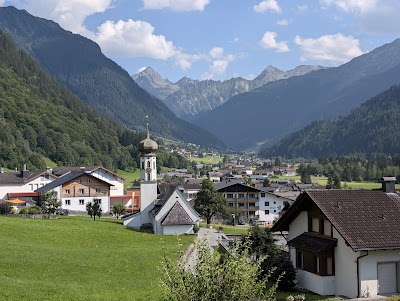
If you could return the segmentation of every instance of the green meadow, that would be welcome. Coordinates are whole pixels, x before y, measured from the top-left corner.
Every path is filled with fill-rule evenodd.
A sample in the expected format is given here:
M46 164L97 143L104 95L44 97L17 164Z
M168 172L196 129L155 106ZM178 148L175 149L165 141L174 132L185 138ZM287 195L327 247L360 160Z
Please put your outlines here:
M163 258L164 251L173 259L178 259L178 238L174 236L161 236L143 232L133 231L124 227L120 220L101 218L94 221L88 217L66 217L55 220L45 220L18 218L0 216L0 226L2 235L0 235L1 256L0 265L0 300L108 300L161 300L160 273L158 269ZM194 236L179 236L180 242L183 250L194 240Z

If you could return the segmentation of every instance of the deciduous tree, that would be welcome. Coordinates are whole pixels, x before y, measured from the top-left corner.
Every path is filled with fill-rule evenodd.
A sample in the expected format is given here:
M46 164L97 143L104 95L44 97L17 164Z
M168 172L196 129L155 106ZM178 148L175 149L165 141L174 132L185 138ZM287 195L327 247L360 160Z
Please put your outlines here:
M101 200L99 199L94 198L93 201L87 203L86 205L86 209L89 215L94 218L95 221L96 217L96 216L101 217L102 213L101 203L100 205Z

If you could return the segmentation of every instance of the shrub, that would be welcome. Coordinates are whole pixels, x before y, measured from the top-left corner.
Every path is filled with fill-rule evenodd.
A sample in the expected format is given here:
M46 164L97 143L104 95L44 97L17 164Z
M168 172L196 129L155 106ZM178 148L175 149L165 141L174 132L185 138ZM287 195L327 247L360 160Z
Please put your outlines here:
M0 214L8 214L10 213L12 208L10 204L6 202L2 203L0 205Z
M200 228L196 223L193 227L193 232L195 233L199 233L197 232L201 229Z
M278 283L278 288L282 290L292 290L295 285L296 276L296 272L290 259L286 254L279 250L278 250L269 254L268 254L266 259L262 262L261 266L264 274L266 274L274 268L276 269L271 273L271 280L276 281L280 278L279 285ZM299 296L294 296L295 300L300 301L295 298Z
M10 212L11 214L16 215L18 214L18 210L16 208L12 208Z
M34 207L29 207L28 212L28 214L41 214L41 211L39 207L33 206Z
M390 301L400 301L400 295L393 295L389 297L385 300Z
M304 294L301 294L294 296L294 300L297 301L304 301L305 299L305 295Z
M290 296L286 297L286 301L294 301L294 297L292 295L288 295Z
M19 214L28 214L28 209L24 207L25 208L21 208Z

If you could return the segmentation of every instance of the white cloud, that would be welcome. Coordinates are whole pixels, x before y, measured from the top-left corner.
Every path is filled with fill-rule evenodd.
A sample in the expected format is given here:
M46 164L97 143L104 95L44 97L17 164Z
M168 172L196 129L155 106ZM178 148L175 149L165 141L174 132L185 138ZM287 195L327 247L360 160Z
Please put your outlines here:
M210 0L143 0L143 8L146 9L163 9L168 8L174 11L203 11L205 8L210 2Z
M277 42L276 39L277 35L276 32L268 32L270 31L266 32L260 42L261 46L266 49L273 49L277 51L278 52L288 52L289 50L289 46L288 48L287 42L283 41L281 42Z
M142 67L138 69L137 73L141 73L143 71L147 69L147 67Z
M113 0L27 0L21 3L22 7L34 15L46 18L51 19L60 24L60 26L75 33L78 33L86 36L92 39L92 33L85 28L84 22L87 17L96 13L101 13L112 7L113 3ZM15 2L19 3L21 2L15 0L9 2Z
M228 67L230 63L236 59L235 55L230 54L225 56L223 48L219 47L213 47L209 52L209 59L211 60L211 64L208 71L202 75L202 80L209 79L213 79L215 76L224 74Z
M279 13L282 11L279 5L276 0L263 0L258 4L253 6L253 10L256 12L261 13L267 11L276 12L274 13Z
M334 6L347 13L355 14L354 15L356 19L357 30L364 33L369 33L388 34L393 33L397 34L400 33L400 19L397 14L400 10L400 2L397 0L326 0L320 0L321 5L324 9Z
M304 13L309 10L309 9L308 5L304 4L300 4L302 5L297 5L296 8L298 13Z
M108 54L129 57L147 57L157 59L166 60L174 56L179 52L172 42L167 40L163 35L154 35L154 28L150 23L143 21L135 21L130 19L126 22L121 20L115 23L112 21L107 21L98 27L98 31L96 34L96 40L100 45L103 51Z
M355 57L359 56L363 53L359 47L359 41L351 36L345 36L339 33L335 35L325 35L315 39L310 38L304 39L299 36L296 36L295 43L300 46L301 52L301 61L313 60L320 61L327 61L333 64L344 63Z
M277 21L277 25L286 26L290 23L289 22L287 19L281 19Z

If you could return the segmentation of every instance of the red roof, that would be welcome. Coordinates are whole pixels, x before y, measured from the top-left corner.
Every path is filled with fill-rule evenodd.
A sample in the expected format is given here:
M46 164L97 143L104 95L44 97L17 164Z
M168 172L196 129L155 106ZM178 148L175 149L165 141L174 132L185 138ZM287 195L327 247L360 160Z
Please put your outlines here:
M34 197L39 196L39 193L33 192L27 192L25 193L8 193L8 197L16 198L19 197Z

